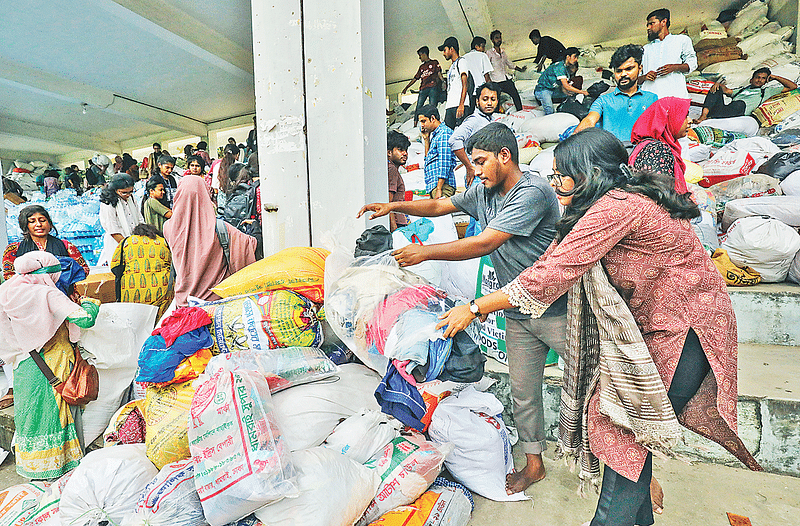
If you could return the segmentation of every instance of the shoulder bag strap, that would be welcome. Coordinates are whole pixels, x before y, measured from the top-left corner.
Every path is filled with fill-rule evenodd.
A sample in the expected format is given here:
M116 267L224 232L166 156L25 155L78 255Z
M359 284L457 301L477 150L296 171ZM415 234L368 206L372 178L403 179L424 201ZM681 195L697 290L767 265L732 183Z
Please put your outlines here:
M58 378L57 378L49 367L45 362L38 351L32 350L34 351L30 351L30 355L36 364L44 375L48 382L52 387L57 389L61 384L62 386L62 381Z

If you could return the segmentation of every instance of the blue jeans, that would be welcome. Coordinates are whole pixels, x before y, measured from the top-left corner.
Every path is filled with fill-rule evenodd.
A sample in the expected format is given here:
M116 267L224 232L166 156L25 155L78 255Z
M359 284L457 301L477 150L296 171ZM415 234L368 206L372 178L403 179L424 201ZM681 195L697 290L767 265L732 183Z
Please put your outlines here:
M552 98L553 94L552 90L538 88L533 92L536 98L540 103L545 113L545 115L549 115L555 113L555 111Z
M419 90L419 92L414 118L415 126L417 122L420 110L426 105L426 100L435 106L438 104L438 95L440 91L437 85L432 87Z

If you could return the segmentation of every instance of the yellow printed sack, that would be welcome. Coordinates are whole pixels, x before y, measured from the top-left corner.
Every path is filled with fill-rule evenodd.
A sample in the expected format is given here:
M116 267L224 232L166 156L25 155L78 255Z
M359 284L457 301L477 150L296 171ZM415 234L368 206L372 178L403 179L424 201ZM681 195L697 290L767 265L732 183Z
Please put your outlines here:
M286 290L272 291L224 299L200 305L212 318L211 332L215 343L212 354L226 353L241 350L263 350L287 347L319 347L323 340L322 327L316 312L318 307L307 298L295 292Z
M190 457L188 438L188 425L189 411L194 391L191 380L183 383L173 384L160 388L152 386L147 388L144 409L144 416L146 423L146 454L148 458L159 470L164 466L170 463L185 459Z
M748 266L742 267L736 266L730 259L726 250L722 249L716 249L712 256L712 261L728 285L737 286L749 286L759 284L762 279L760 273Z
M325 261L330 252L324 249L305 247L292 247L249 265L226 279L210 290L223 298L250 293L286 289L300 294L316 303L322 303L324 298L323 284Z

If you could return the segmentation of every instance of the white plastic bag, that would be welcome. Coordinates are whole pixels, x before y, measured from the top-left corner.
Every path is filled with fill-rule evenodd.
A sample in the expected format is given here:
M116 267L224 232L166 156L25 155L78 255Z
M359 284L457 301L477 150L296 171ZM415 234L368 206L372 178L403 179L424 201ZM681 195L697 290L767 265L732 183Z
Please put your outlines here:
M445 462L446 467L454 477L472 491L492 500L499 501L518 501L527 499L523 492L510 495L506 494L506 475L512 472L514 468L509 434L500 416L503 410L503 405L494 395L477 391L473 385L460 392L442 400L433 415L428 432L431 439L438 443L453 443L454 449Z
M309 347L287 347L267 350L243 350L220 354L212 358L207 365L207 370L212 371L222 367L232 370L241 369L260 372L266 379L272 394L293 386L330 377L339 372L339 367L330 360L321 349Z
M732 21L727 30L729 36L739 36L744 30L758 19L767 15L768 9L768 5L764 2L758 1L750 4L736 14L736 18Z
M781 282L785 280L796 254L800 249L800 235L791 227L775 219L766 219L759 217L745 217L734 222L729 229L726 238L720 248L727 250L730 260L739 267L749 266L761 274L763 282Z
M351 458L362 465L385 447L388 443L399 436L402 425L399 421L378 411L372 410L363 410L340 423L326 440L323 446Z
M711 119L706 119L701 125L727 131L744 133L749 137L756 136L760 128L758 121L754 118L750 116Z
M294 462L300 473L297 480L300 494L297 498L286 499L264 507L255 512L256 517L266 526L351 526L362 514L374 495L380 483L380 476L374 471L332 450L318 447L294 453Z
M91 361L97 369L99 382L98 399L86 405L82 415L85 444L91 443L103 433L113 415L123 402L123 398L135 376L138 365L138 356L144 342L153 330L158 308L153 306L135 303L110 303L101 305L95 325L91 328L82 330L79 344L94 357Z
M164 466L153 480L148 483L139 498L134 515L127 517L121 526L202 526L206 523L199 497L194 484L194 465L192 460L184 460Z
M330 435L341 420L349 417L364 409L381 410L373 395L381 379L375 372L363 366L355 364L343 364L339 374L329 379L302 385L277 393L273 397L275 408L275 417L283 433L283 438L290 451L296 451L320 445Z
M37 508L47 489L47 484L42 482L34 482L16 485L0 491L0 526L18 526L24 523L27 518L33 515Z
M800 251L798 251L791 265L788 273L787 280L796 283L800 284Z
M120 524L125 517L133 514L141 492L145 487L157 474L158 470L146 456L145 444L132 444L111 447L93 451L86 455L67 482L62 493L59 515L62 523L74 526L98 526L104 522Z
M754 198L781 195L780 181L766 174L753 173L746 176L738 177L712 185L708 189L714 197L718 216L724 212L727 203L734 200L746 198Z
M716 223L715 216L709 212L701 209L701 216L691 220L691 224L694 231L706 249L715 249L719 248L719 243L717 235Z
M778 220L792 227L800 227L800 196L768 196L766 197L755 197L731 200L726 203L722 223L722 228L725 232L734 221L743 217L756 216L767 217Z
M791 196L800 196L800 169L788 175L780 184L781 189L783 194Z
M409 436L401 436L386 445L381 453L365 464L380 474L381 482L376 494L356 526L365 526L390 510L413 502L428 489L440 472L442 463L452 450L452 444L438 444L426 441L423 435L415 433Z
M211 526L220 526L239 519L268 503L296 493L295 472L288 449L274 415L272 400L266 380L258 372L243 370L232 371L223 367L198 378L191 406L188 432L190 449L195 465L194 483L200 498L205 517Z
M381 353L370 353L366 338L366 326L371 321L374 308L388 296L409 286L428 284L425 279L412 272L400 268L394 258L388 252L374 256L350 258L340 249L334 249L326 260L325 279L325 306L326 318L336 334L362 362L382 375L386 373L388 361Z
M553 114L527 120L522 123L516 131L531 135L533 139L540 143L549 142L559 142L559 137L567 128L579 124L579 119L573 115L568 113L553 113Z

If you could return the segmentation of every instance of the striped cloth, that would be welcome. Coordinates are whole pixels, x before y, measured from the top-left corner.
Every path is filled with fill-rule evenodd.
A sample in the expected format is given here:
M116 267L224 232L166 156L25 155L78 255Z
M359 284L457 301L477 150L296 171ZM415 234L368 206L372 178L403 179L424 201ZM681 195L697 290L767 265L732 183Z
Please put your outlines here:
M614 424L634 433L637 442L648 449L668 455L681 438L681 429L667 395L666 389L630 310L610 282L601 264L597 263L573 287L569 294L568 315L567 356L564 372L560 411L559 434L559 452L576 463L580 462L581 495L587 482L598 490L600 483L600 463L590 449L588 433L588 415L589 399L598 395L600 412L610 418Z

